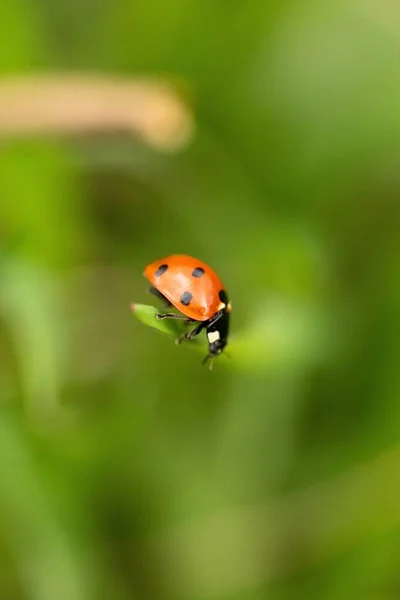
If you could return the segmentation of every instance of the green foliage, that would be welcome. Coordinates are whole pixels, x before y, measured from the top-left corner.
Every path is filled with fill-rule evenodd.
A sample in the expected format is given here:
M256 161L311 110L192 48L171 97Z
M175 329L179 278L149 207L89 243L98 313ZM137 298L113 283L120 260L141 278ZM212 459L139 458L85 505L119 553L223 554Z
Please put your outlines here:
M181 334L183 333L183 324L179 320L167 319L157 320L156 315L162 311L156 309L155 307L141 304L132 304L130 308L133 314L142 322L146 325L155 329L158 331L175 339Z
M278 303L269 302L263 308L259 315L254 316L252 320L244 330L235 332L229 338L229 347L218 360L234 357L233 363L229 366L224 359L223 363L237 371L243 370L249 372L259 371L263 373L274 370L303 368L308 363L312 363L321 359L327 348L328 341L332 342L333 336L327 337L327 327L322 316L317 314L317 310L310 311L303 308L286 306L282 302ZM176 341L179 336L186 330L182 321L171 319L158 320L155 315L160 312L155 307L141 304L131 304L131 311L141 322ZM204 336L196 336L188 345L204 352L206 346Z
M267 599L392 600L399 596L398 547L400 380L399 180L397 167L400 140L397 6L357 2L243 2L175 0L171 3L81 2L30 3L17 0L2 5L0 26L0 498L0 598L7 600L256 600ZM196 125L190 143L180 148L157 145L157 131L168 137L170 123L165 106L154 123L149 117L149 102L136 106L135 118L147 116L148 136L137 140L128 125L108 134L4 136L1 123L28 118L18 103L3 116L3 84L8 73L35 76L37 67L42 72L98 72L125 87L131 79L163 75L185 101ZM207 261L221 275L233 306L228 352L217 359L211 372L200 364L208 349L205 336L177 345L183 322L155 319L156 308L146 304L145 266L156 258L181 251ZM94 103L99 91L86 108L86 119L132 109L130 101ZM81 102L72 106L58 95L57 107L81 117ZM53 116L46 103L41 114Z

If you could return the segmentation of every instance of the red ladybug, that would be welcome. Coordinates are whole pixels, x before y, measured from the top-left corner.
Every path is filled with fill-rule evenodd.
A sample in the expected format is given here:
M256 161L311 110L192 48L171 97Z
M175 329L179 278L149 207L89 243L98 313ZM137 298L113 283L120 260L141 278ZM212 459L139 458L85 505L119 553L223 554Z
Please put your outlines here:
M206 263L186 255L173 255L153 262L146 267L144 274L153 286L148 290L166 303L166 307L173 306L183 314L166 313L156 314L157 319L171 318L184 320L188 323L198 323L193 330L180 336L177 340L178 344L184 339L189 340L193 338L205 328L209 346L209 353L205 358L203 362L214 358L222 352L227 344L231 307L227 294L221 281L218 276Z

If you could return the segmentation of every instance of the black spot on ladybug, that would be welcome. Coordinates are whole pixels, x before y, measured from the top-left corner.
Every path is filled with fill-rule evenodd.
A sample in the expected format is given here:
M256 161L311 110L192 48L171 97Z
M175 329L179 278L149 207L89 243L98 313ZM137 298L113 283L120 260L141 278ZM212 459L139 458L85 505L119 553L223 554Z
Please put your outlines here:
M160 276L167 271L168 267L168 265L167 264L163 264L156 270L155 275L157 277L159 277Z
M188 306L190 303L193 297L191 293L187 291L183 293L180 298L180 301L183 305Z
M201 267L197 267L193 270L192 275L193 277L198 278L202 277L203 276L205 272L203 268Z
M228 305L228 297L225 291L226 290L220 290L219 295L219 297L220 301L226 305Z

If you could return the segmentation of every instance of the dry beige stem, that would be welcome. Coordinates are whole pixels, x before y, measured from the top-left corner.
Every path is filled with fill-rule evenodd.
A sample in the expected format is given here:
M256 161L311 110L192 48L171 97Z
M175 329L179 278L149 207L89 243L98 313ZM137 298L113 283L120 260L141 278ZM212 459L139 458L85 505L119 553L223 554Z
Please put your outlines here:
M158 150L169 151L179 150L191 140L194 130L193 118L187 108L165 81L138 79L123 79L87 74L48 74L46 75L12 76L0 78L0 138L23 137L35 135L77 135L92 132L123 131L137 135Z

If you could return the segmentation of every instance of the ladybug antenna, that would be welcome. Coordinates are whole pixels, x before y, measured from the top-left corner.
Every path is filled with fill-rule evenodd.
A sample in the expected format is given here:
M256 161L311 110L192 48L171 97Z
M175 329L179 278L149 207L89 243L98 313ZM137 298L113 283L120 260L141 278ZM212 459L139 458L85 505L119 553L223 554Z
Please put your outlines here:
M210 359L209 368L211 371L215 357L210 354L209 354L203 359L202 364L205 365Z

